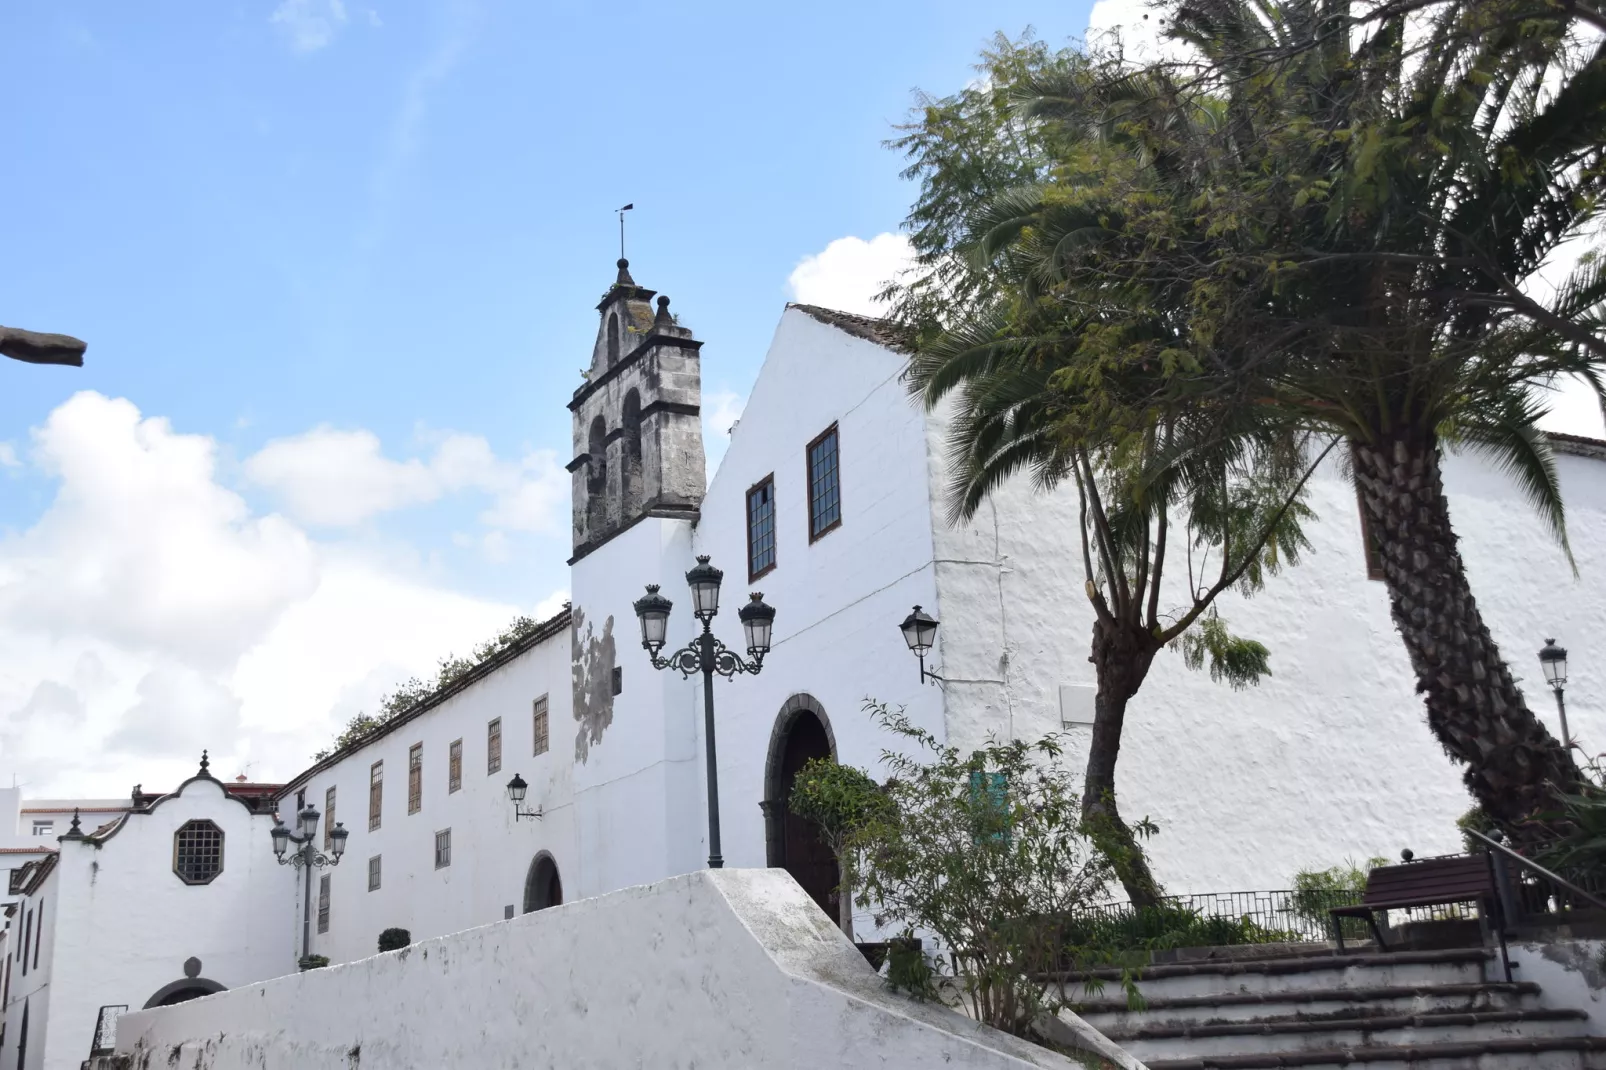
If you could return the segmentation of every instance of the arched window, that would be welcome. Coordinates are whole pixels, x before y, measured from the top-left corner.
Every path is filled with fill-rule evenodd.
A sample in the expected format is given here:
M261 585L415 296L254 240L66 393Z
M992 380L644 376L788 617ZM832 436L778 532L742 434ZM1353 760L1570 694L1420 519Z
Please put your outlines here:
M224 835L221 829L210 820L190 820L183 825L174 833L174 873L188 885L207 885L221 873L223 866Z
M523 912L527 913L562 904L562 888L559 873L554 860L550 854L542 851L532 863L528 871L525 888Z
M625 396L622 413L623 446L622 453L622 484L621 491L626 510L631 512L639 501L641 490L642 450L641 429L641 405L639 392L632 388Z
M610 367L616 363L620 355L620 341L618 321L616 315L610 313L607 323L607 362Z

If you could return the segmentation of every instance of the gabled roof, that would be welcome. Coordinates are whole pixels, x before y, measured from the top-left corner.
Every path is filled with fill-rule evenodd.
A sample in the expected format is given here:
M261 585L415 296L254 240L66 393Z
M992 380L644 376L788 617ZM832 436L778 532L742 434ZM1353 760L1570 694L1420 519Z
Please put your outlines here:
M796 309L824 324L830 325L851 335L900 353L912 353L912 347L896 326L887 320L850 313L802 303L789 303L787 307Z

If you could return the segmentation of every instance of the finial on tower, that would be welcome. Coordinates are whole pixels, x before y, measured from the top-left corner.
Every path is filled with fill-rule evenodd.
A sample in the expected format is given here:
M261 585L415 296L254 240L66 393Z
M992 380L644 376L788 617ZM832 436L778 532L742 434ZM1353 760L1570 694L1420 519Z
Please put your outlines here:
M655 325L663 325L672 323L672 318L668 310L670 299L666 296L659 296L657 299L657 312L655 318Z
M208 751L204 749L201 757L199 771L198 775L203 776L209 776L209 764Z
M81 830L80 812L78 808L75 808L69 831L57 839L60 840L80 840L85 838Z
M622 257L617 261L618 273L615 286L629 286L633 287L636 285L632 277L629 272L629 261Z

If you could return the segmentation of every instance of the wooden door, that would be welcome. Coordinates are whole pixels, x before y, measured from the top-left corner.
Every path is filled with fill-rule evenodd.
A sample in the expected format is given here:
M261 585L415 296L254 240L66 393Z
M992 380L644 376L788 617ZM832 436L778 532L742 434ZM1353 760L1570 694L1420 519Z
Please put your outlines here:
M790 812L789 801L796 775L811 758L830 758L830 745L823 726L812 713L805 711L799 714L788 732L781 765L782 849L783 865L799 884L834 922L839 918L836 889L841 880L835 857L821 838L816 825Z

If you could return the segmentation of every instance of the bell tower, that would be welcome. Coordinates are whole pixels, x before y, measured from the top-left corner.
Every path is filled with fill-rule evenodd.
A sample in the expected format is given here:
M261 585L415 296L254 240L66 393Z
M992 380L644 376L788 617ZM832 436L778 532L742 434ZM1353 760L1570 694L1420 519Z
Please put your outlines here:
M700 342L668 312L669 298L658 295L654 312L652 290L635 285L626 259L619 259L617 279L599 303L600 324L589 369L568 406L573 416L574 459L567 465L573 477L573 564L644 517L696 519L706 486L705 455L700 432Z

